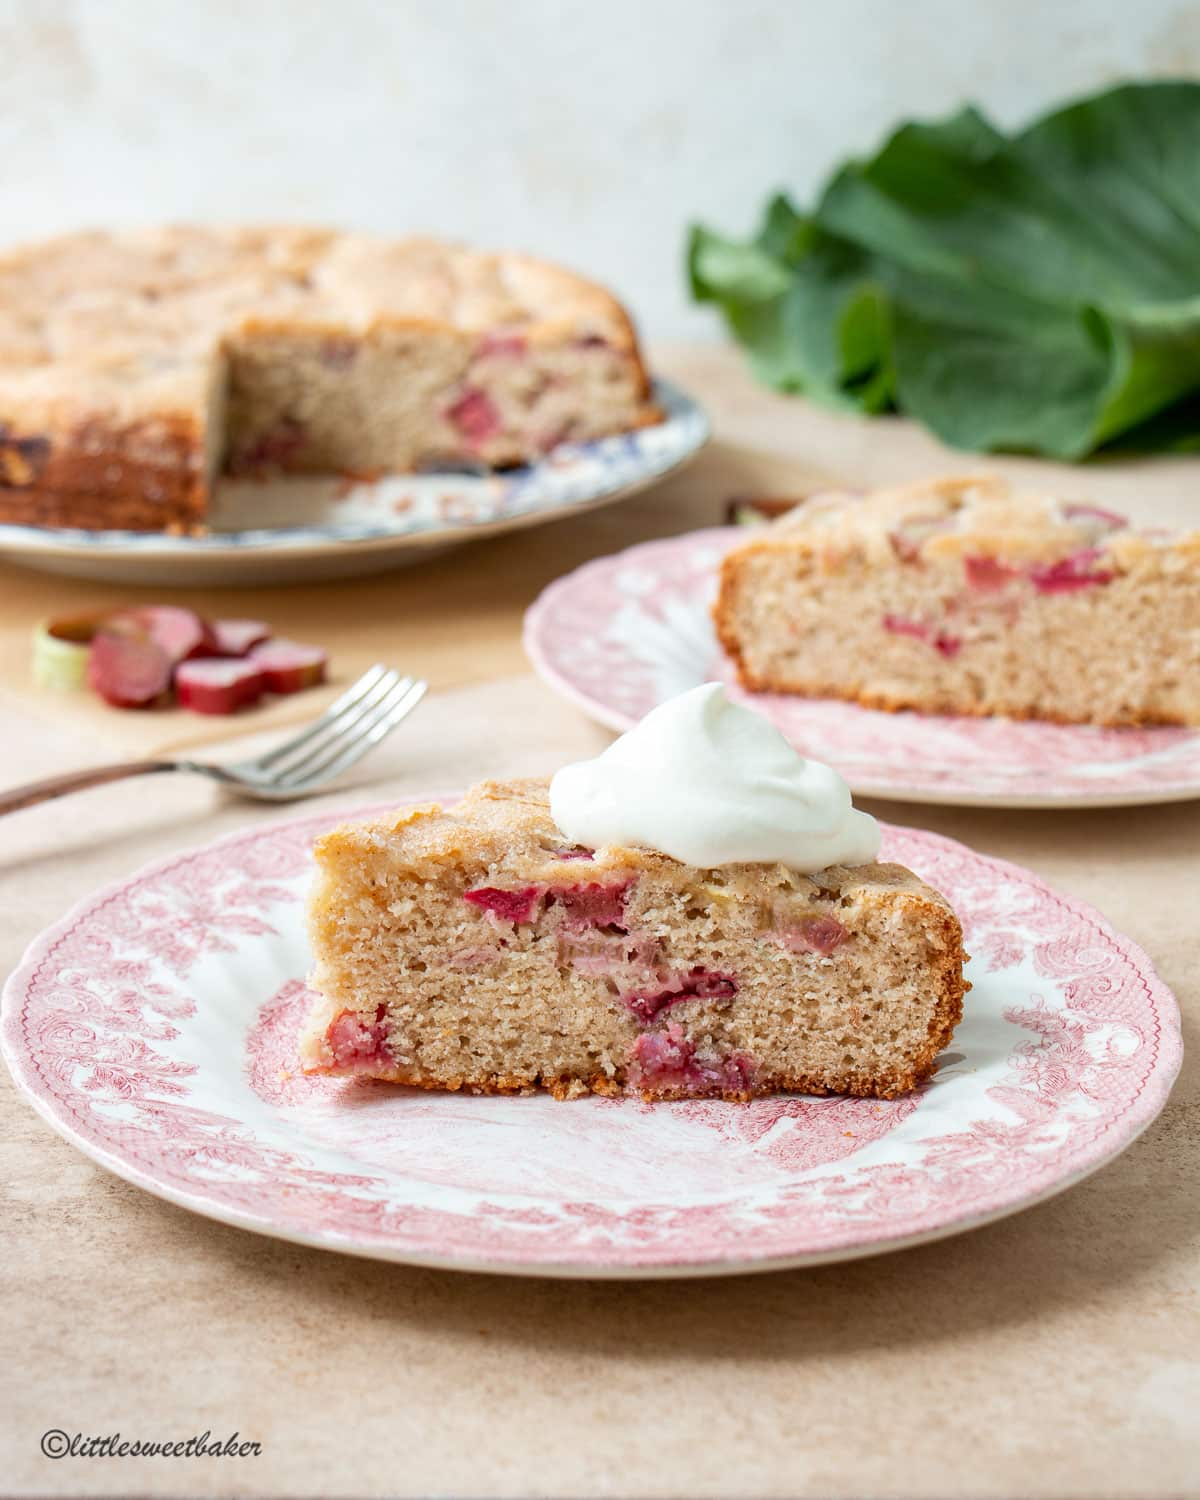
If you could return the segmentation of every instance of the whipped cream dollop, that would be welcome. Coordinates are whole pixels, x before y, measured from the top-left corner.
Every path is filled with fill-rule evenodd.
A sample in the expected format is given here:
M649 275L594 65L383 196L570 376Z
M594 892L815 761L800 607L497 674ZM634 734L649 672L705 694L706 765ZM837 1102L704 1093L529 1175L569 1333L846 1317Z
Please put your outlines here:
M707 683L664 702L596 758L564 767L551 779L551 815L568 841L594 848L609 845L643 846L704 868L744 862L781 863L799 872L813 873L834 864L855 865L875 859L881 842L877 820L853 807L849 787L831 766L803 758L763 716L729 701L720 683Z

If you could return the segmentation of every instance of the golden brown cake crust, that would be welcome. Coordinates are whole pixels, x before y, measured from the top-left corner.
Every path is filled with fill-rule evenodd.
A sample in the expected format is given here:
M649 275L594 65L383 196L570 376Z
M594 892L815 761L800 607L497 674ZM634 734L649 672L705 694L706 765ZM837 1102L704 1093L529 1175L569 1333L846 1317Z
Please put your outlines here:
M197 531L203 524L207 505L203 432L193 419L164 415L117 430L101 421L84 422L52 441L43 434L21 435L0 425L0 519L20 524L92 529Z
M718 640L747 691L844 698L875 709L1123 726L1200 724L1200 531L1173 536L1139 531L1105 509L1014 489L996 475L946 478L863 496L816 495L725 554L712 615Z
M696 1092L695 1079L642 1075L635 1062L641 1038L672 1036L728 1059L755 1053L754 1067L711 1068L703 1092L734 1101L785 1090L889 1098L908 1091L928 1077L960 1018L965 990L961 926L945 899L900 865L837 866L809 878L778 867L744 865L703 872L641 847L567 850L550 817L545 782L482 783L449 810L432 803L333 830L315 844L319 876L309 913L319 1002L303 1049L307 1071L344 1073L335 1042L338 1026L387 1027L391 1052L372 1057L366 1075L418 1087L501 1094L546 1088L560 1098L633 1089L648 1098L688 1097ZM732 995L632 1016L617 998L624 960L593 966L597 953L646 948L674 943L669 969L733 980ZM581 882L588 893L622 891L621 925L572 930L569 897ZM531 903L526 917L497 920L464 903L466 889L516 896ZM833 947L811 951L791 939L815 914L827 925L835 915ZM787 1017L797 1005L819 1032L806 1052ZM553 1043L540 1051L520 1029L547 1027ZM490 1016L514 1017L497 1048ZM578 943L585 944L582 974L572 973ZM837 1036L843 1027L861 1030L862 1042ZM460 1003L447 998L467 985Z
M389 358L397 393L384 392L377 420L359 410L357 421L379 451L356 453L363 434L336 409L328 420L341 423L347 450L335 467L351 471L379 467L388 429L400 435L390 467L404 469L426 461L469 461L499 467L528 461L564 437L595 437L660 420L630 317L611 293L565 270L522 254L478 252L427 238L396 240L317 229L271 226L222 229L179 227L115 234L89 231L0 254L0 520L92 527L195 529L201 524L212 483L235 444L240 467L325 468L329 434L319 434L307 453L280 438L287 415L270 402L305 402L305 386L346 386L356 358L369 368L354 401L370 406L372 381L386 383ZM226 385L245 365L265 393L264 411L226 407ZM424 409L404 405L425 350L433 376ZM254 375L254 355L279 353L266 375ZM318 388L308 401L318 411L330 409L329 390ZM506 402L482 407L490 383Z

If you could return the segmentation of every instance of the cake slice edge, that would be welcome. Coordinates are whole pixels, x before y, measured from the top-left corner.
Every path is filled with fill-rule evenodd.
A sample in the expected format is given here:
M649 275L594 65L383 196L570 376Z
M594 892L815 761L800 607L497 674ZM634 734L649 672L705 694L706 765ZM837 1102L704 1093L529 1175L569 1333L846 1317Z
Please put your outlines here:
M319 874L310 907L318 995L301 1049L306 1072L377 1078L424 1088L503 1094L545 1088L558 1097L632 1090L648 1098L715 1096L736 1101L781 1090L894 1098L926 1079L961 1018L965 989L961 927L946 899L902 866L877 864L802 877L778 867L698 871L644 849L565 850L549 819L541 783L484 784L447 812L432 803L328 833L316 845ZM437 908L440 924L413 941L422 906ZM516 806L513 825L479 813ZM889 1015L905 1040L885 1040ZM873 956L879 994L873 996L869 972Z

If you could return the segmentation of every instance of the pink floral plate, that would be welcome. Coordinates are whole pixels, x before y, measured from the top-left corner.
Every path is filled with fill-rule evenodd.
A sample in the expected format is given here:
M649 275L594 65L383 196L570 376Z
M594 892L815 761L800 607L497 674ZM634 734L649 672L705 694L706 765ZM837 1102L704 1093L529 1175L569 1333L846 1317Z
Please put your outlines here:
M1123 1150L1161 1109L1181 1060L1178 1008L1144 953L1087 907L1058 895L1029 873L927 832L888 826L883 854L909 864L949 896L963 920L972 957L965 1017L930 1084L895 1102L781 1095L742 1106L709 1101L647 1105L638 1100L475 1097L304 1077L296 1064L297 1035L308 1003L303 915L312 837L341 818L332 814L264 825L158 863L87 900L35 941L3 991L3 1050L18 1085L55 1129L94 1160L135 1184L203 1215L293 1241L387 1260L516 1273L607 1278L732 1273L855 1257L941 1237L1010 1213L1072 1185Z
M589 563L552 583L527 612L525 650L543 679L601 723L624 732L660 701L705 681L721 679L735 697L767 716L801 752L836 766L856 794L919 802L1023 808L1132 805L1200 797L1200 732L1184 729L1111 729L1030 721L881 712L839 701L743 692L716 641L709 615L720 557L746 531L727 526L640 545Z

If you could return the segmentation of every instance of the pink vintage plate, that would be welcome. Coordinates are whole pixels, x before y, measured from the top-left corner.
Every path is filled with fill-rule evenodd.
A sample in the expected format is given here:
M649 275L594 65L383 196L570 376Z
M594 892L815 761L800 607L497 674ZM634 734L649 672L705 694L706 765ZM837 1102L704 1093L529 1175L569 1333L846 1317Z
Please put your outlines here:
M55 1129L104 1167L164 1198L212 1218L289 1240L383 1259L498 1272L586 1277L673 1276L740 1272L850 1258L938 1238L998 1218L1069 1187L1123 1150L1161 1109L1181 1060L1178 1008L1143 952L1087 907L1057 895L1029 873L924 831L887 827L883 855L908 863L948 895L963 919L972 956L965 1018L930 1085L894 1102L780 1096L741 1106L709 1101L648 1106L635 1099L480 1098L303 1077L295 1061L296 1038L307 1005L303 912L312 837L340 818L327 815L253 829L158 863L89 899L35 941L3 992L3 1051L18 1085Z
M738 688L716 641L709 616L723 551L747 535L742 528L714 528L641 545L589 563L552 583L527 612L525 650L542 678L595 719L623 732L661 701L704 681L723 679L733 695L768 717L801 752L835 765L856 793L916 802L1009 807L1089 807L1174 801L1200 796L1200 732L1183 729L1110 729L1001 719L886 713L839 701L747 693Z

